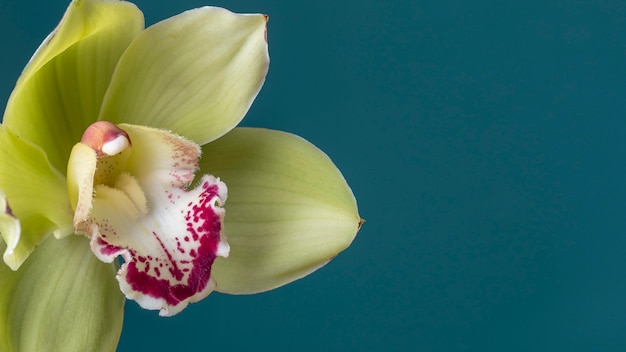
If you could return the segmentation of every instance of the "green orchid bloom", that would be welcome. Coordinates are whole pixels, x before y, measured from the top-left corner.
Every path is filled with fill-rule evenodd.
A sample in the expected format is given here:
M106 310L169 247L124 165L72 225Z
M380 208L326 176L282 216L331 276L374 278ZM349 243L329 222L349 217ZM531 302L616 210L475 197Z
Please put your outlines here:
M243 118L263 84L269 65L265 15L236 14L220 8L206 7L190 10L144 29L143 13L132 3L115 0L73 0L57 28L43 42L22 73L8 101L0 129L0 247L5 265L0 265L0 351L60 350L65 351L115 350L122 328L124 297L168 317L212 293L249 294L273 289L312 273L350 245L362 223L353 194L333 162L316 147L297 136L273 130L235 127Z

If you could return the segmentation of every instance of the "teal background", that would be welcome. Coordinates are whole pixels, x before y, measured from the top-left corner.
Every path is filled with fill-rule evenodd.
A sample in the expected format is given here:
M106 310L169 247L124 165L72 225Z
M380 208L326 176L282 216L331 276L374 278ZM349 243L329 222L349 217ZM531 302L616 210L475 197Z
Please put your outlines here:
M626 223L625 150L626 122L626 4L622 1L353 1L144 1L137 1L150 24L191 8L211 3L240 12L269 13L270 72L265 85L243 124L295 132L316 144L330 155L351 185L366 222L352 246L316 274L274 291L252 296L214 295L167 320L128 301L120 351L217 350L341 351L626 351ZM62 0L34 2L0 0L0 30L3 35L0 59L0 93L2 110L18 74L42 39L57 24L68 2Z

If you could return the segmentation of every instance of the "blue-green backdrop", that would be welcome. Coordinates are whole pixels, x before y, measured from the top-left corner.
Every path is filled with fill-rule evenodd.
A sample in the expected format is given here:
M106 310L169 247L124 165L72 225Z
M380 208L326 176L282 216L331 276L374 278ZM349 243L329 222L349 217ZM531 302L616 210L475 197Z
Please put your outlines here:
M220 350L335 351L626 351L626 157L626 3L622 1L369 1L347 1L137 0L150 24L193 7L212 4L240 12L269 13L270 72L265 85L243 125L268 127L297 133L321 147L334 159L352 187L366 222L352 246L315 274L278 290L253 296L231 296L215 294L173 318L164 319L129 302L119 351L216 351ZM0 1L0 102L2 110L14 83L34 49L59 20L68 1Z

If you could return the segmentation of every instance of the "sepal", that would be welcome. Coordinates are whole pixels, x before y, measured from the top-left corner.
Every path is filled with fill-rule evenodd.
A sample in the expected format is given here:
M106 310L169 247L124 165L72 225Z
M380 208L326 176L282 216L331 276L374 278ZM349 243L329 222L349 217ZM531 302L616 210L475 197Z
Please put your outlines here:
M201 173L211 171L229 185L229 200L225 207L228 214L224 223L232 253L227 259L218 258L213 267L213 275L217 283L216 291L235 294L245 294L270 290L305 276L326 264L352 242L362 222L358 214L355 198L342 175L330 159L314 145L295 135L277 131L254 128L236 128L225 136L203 147L203 157L201 161Z

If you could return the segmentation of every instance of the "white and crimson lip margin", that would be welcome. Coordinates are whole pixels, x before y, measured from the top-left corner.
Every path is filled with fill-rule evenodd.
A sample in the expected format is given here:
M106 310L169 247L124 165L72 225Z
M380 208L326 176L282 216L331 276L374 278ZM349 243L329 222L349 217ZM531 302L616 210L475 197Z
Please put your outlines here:
M127 298L135 300L145 309L160 309L160 315L169 316L179 312L190 303L202 299L215 289L216 283L210 276L214 259L218 256L227 257L230 249L223 232L224 204L227 197L227 187L220 179L210 175L204 175L194 189L187 188L194 179L201 151L197 144L167 131L148 127L124 124L118 126L108 122L100 121L87 128L81 148L90 147L96 153L86 153L89 158L96 158L97 163L89 164L93 171L81 173L82 177L93 178L92 186L82 190L90 194L88 216L75 227L91 237L91 251L102 261L111 262L120 256L125 260L117 274L120 288ZM130 150L128 157L109 161L124 150ZM95 170L109 175L96 183Z

